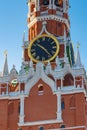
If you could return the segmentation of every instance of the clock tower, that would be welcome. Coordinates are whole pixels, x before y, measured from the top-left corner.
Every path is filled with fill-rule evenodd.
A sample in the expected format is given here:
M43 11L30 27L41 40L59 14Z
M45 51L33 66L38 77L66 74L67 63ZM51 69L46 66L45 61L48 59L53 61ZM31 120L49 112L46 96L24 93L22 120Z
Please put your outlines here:
M4 67L2 75L0 75L0 130L86 130L87 128L87 84L86 73L81 61L79 49L79 43L77 49L76 60L73 46L71 41L70 32L70 22L68 13L69 5L69 0L28 0L28 41L25 41L25 38L23 38L23 50L22 63L20 71L18 73L14 65L9 73L8 66L7 54L6 53Z
M32 57L32 60L37 61L47 61L47 62L51 61L51 63L55 63L55 59L57 55L61 60L63 65L64 61L64 59L68 52L66 51L71 49L69 47L73 45L71 43L67 43L68 40L70 40L70 23L68 13L69 4L68 0L34 0L29 0L28 3L28 10L29 8L28 15L28 40L30 45L28 46L31 46L33 40L36 39L36 42L39 43L40 46L38 47L36 47L37 52L38 50L38 49L42 51L44 56L40 57L41 53L40 54L35 51L36 50L32 49L24 44L23 49L23 57L24 61L29 61L31 58ZM48 41L45 38L47 37L43 35L46 34L49 40L51 35L53 38L59 42L57 44L59 47L55 49L53 47L53 49L49 47L49 41L52 45L52 40ZM71 65L74 64L74 58L73 53L68 57ZM50 50L50 55L47 56L50 58L47 58L45 54L46 54L46 49L47 49L49 53ZM42 43L42 40L40 43L38 42L42 39L38 39L38 37L41 37L44 42L45 43ZM44 47L44 50L41 48L39 47L42 46ZM45 46L48 46L48 48L46 47ZM54 47L56 47L55 44ZM54 58L51 57L55 56L54 57ZM44 44L44 46L43 45L41 44ZM57 50L57 54L56 52ZM32 55L31 54L32 52Z

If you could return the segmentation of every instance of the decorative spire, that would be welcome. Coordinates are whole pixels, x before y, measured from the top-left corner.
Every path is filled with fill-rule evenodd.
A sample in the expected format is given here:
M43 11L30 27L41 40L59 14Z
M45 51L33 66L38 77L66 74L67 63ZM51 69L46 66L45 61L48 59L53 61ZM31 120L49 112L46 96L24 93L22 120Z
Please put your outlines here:
M60 70L61 69L59 57L57 56L55 60L56 64L56 70Z
M7 51L4 52L5 57L5 61L3 71L3 76L7 76L9 74L8 67L7 55Z
M46 67L46 73L49 74L50 74L52 69L51 66L50 62L49 61Z
M23 37L23 45L25 42L25 32L24 30Z
M80 44L78 42L77 47L77 51L75 64L76 67L82 67L82 65L80 55L79 48Z
M31 59L29 64L30 68L33 68L33 61Z

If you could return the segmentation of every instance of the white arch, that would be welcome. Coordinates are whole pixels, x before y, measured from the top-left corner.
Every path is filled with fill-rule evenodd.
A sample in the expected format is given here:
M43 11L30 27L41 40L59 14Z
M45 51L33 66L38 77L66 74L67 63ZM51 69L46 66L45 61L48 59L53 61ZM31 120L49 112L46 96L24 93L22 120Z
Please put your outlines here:
M39 70L38 68L38 72L37 70L33 78L28 80L26 84L25 85L25 93L28 94L29 94L32 87L41 79L44 81L42 82L46 82L45 83L49 85L47 86L50 86L52 90L53 91L54 91L55 85L54 81L47 76L44 72L44 70Z

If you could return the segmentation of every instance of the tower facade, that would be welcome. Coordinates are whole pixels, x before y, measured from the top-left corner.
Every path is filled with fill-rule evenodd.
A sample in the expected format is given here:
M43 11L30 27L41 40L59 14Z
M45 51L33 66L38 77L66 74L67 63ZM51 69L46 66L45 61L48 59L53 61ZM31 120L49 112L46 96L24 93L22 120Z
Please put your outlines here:
M81 62L80 54L79 49L79 44L77 47L77 56L75 60L74 55L74 51L70 36L70 22L68 14L69 4L69 0L28 0L28 42L23 37L23 52L21 69L18 73L14 65L10 72L8 70L7 55L6 53L4 68L3 73L0 77L0 129L3 130L59 130L63 129L68 130L86 130L87 126L87 88L86 75L84 67Z

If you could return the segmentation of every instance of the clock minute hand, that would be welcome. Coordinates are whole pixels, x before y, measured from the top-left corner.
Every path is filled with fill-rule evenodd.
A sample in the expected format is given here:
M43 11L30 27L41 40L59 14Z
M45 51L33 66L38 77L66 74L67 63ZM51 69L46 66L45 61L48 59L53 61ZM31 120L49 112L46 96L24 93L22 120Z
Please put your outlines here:
M51 54L46 50L48 49L46 49L42 46L38 44L35 44L47 53L47 54L51 56Z

